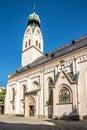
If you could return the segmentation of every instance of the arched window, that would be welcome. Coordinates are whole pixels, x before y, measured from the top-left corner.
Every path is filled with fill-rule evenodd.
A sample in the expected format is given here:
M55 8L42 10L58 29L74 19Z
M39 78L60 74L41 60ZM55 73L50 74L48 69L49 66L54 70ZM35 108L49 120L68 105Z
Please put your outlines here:
M38 41L36 39L36 46L38 46Z
M25 49L27 46L27 40L25 43Z
M70 90L64 86L63 86L60 91L59 94L59 103L70 103Z
M29 41L29 47L31 43L31 42L30 38Z
M39 49L41 49L41 44L39 42Z
M21 96L22 100L24 100L25 96L25 94L26 86L24 84L22 87L22 98Z
M29 105L35 105L35 101L34 97L30 96L28 100L30 101L28 101Z
M49 94L49 104L52 104L53 102L53 80L51 79L50 78L48 82L48 86L49 92L48 90Z
M11 101L14 102L15 100L15 90L16 89L12 88L11 95Z

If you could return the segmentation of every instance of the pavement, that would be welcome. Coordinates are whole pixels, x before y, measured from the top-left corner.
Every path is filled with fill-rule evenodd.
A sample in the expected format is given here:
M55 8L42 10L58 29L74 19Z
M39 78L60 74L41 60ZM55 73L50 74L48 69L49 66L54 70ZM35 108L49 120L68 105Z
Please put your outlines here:
M43 118L39 119L41 118L37 119L32 118L30 119L31 118L20 117L12 116L0 115L0 130L87 130L87 120L83 121L71 121L59 120L45 119Z

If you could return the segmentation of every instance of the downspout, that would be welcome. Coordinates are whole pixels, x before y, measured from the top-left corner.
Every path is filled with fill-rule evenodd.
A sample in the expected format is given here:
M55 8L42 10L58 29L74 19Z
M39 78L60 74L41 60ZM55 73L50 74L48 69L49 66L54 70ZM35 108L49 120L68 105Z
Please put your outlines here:
M76 82L76 86L77 98L77 113L79 116L79 105L78 92L78 78L76 79L77 81ZM76 60L78 59L74 58L75 70L75 74L77 74L77 67Z
M44 65L43 63L43 68L42 73L43 71L42 75L43 73L43 114L45 118L45 111L44 98L45 98L44 95Z

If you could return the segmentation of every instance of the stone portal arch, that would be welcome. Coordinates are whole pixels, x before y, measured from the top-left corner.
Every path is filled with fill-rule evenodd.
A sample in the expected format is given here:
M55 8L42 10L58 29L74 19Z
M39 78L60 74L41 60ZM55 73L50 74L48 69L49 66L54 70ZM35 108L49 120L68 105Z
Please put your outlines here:
M30 96L29 95L28 101L29 105L35 105L35 101L34 97Z
M36 102L34 97L33 96L29 96L25 101L25 117L34 116L35 116Z

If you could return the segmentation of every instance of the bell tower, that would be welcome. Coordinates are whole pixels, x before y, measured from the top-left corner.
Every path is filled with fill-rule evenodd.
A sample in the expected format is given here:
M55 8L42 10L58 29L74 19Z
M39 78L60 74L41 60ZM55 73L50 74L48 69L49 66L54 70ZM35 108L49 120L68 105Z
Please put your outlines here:
M28 20L27 27L25 31L23 40L22 55L22 66L28 65L29 64L36 60L37 58L43 55L43 39L42 34L40 28L40 20L39 16L35 13L35 9L33 13L29 15Z

